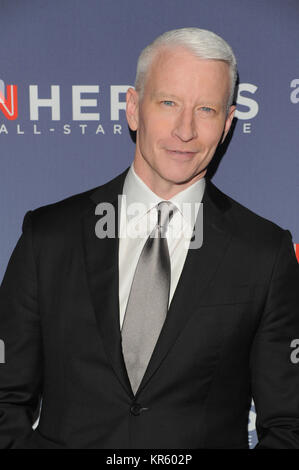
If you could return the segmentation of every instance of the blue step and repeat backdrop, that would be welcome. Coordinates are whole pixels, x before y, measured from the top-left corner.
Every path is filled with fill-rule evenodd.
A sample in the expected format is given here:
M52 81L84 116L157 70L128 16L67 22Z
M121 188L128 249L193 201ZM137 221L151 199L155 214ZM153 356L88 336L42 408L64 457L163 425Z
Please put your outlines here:
M224 37L232 46L237 56L240 82L238 92L236 120L233 136L224 156L216 165L213 180L218 187L255 212L290 230L298 257L299 231L298 203L299 197L299 154L299 0L30 0L0 0L0 221L0 282L3 277L10 256L20 234L23 217L27 211L99 185L116 176L132 162L135 146L130 138L125 116L125 91L134 83L136 60L142 48L164 31L181 27L194 26L214 31ZM253 405L249 418L249 440L251 448L256 444L255 423L255 411Z

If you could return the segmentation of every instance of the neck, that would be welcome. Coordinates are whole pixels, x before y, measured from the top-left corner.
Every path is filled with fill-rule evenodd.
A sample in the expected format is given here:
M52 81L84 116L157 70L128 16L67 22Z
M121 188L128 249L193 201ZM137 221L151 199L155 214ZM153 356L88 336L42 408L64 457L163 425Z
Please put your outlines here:
M164 200L168 200L189 187L204 177L207 171L206 169L204 170L193 178L185 182L179 183L175 183L166 179L162 178L157 174L157 178L151 173L146 173L140 170L139 166L135 160L133 166L135 172L142 181L146 184L148 188L152 191L158 196Z

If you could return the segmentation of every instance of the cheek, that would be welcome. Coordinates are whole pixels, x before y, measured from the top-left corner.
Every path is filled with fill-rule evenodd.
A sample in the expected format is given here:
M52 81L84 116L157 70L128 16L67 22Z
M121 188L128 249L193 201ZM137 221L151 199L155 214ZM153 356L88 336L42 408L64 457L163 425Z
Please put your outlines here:
M211 122L203 123L199 126L198 131L199 140L201 140L203 144L205 144L211 146L217 145L221 138L224 128L224 123L223 125L216 122L215 123Z
M167 132L168 127L167 123L157 120L148 118L146 121L140 120L139 135L140 142L144 146L150 148L159 147L164 143L162 142L169 138L169 132Z

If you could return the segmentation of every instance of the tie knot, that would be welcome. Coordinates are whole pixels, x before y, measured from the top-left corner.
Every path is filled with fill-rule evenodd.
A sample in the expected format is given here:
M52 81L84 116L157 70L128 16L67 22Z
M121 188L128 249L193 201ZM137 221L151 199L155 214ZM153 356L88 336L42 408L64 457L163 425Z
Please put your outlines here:
M172 203L168 201L162 201L157 205L158 219L158 226L165 235L166 231L169 223L176 209L176 206Z

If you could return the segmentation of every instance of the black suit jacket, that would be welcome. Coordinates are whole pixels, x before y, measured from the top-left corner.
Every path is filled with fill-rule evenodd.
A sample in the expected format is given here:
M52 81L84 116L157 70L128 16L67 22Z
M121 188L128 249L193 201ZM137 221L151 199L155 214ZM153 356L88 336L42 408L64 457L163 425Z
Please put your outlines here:
M136 396L132 394L122 355L118 297L118 238L99 239L95 234L95 224L99 218L94 211L98 202L111 202L117 207L117 195L121 193L126 173L98 188L28 213L24 219L23 233L10 260L0 291L0 335L6 345L6 364L0 364L0 448L66 448L145 449L248 448L247 424L252 395L256 405L259 448L299 448L299 366L291 362L291 341L299 336L299 274L290 233L253 213L222 193L208 180L203 198L204 218L203 247L189 251L164 325L152 357ZM33 432L32 427L42 395L41 417L37 429Z

